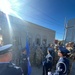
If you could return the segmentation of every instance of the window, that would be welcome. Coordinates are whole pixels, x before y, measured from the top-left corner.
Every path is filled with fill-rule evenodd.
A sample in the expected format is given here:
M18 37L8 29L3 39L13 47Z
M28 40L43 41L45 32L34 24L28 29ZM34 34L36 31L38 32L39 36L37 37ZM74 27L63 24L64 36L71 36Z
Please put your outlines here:
M39 45L40 45L40 38L37 38L36 40L36 44Z

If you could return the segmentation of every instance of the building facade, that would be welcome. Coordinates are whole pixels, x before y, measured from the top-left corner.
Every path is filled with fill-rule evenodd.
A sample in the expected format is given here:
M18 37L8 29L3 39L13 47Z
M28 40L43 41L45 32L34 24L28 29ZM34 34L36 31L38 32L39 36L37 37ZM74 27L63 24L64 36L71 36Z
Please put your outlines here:
M47 45L50 43L54 43L55 37L55 31L51 30L52 29L45 28L30 22L21 20L21 19L11 16L9 16L10 23L9 24L6 17L3 13L3 16L1 13L0 19L0 23L1 33L0 34L2 34L4 44L12 43L16 42L14 43L17 44L19 46L20 44L20 47L24 47L25 46L26 38L26 36L29 40L30 45L36 44L37 45L42 45L43 43Z
M66 33L65 42L75 42L75 19L72 19L68 21L66 29Z
M2 42L2 44L7 44L12 43L13 45L13 49L14 51L13 52L14 56L13 57L14 59L12 60L16 60L14 62L18 64L19 61L18 61L20 53L21 53L21 49L23 49L25 47L26 43L26 39L28 39L30 47L42 46L45 45L43 46L48 46L48 44L53 43L54 43L55 39L55 31L47 28L42 27L33 23L26 21L20 19L12 16L8 16L8 19L6 15L1 12L0 15L0 38Z

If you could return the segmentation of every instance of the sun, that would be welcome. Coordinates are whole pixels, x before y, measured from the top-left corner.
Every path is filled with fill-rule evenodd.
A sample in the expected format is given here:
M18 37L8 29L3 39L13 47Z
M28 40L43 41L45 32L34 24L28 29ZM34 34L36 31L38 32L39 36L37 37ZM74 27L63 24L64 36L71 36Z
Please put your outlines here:
M12 9L11 11L11 5L8 0L0 0L0 11L1 11L7 14L11 13Z

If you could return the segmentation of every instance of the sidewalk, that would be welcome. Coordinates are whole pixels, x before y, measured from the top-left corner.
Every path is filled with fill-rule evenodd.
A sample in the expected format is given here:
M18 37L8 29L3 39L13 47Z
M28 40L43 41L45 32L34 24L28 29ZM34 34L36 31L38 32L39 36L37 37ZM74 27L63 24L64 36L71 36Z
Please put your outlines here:
M39 67L32 67L32 71L31 75L42 75L42 67L38 68Z

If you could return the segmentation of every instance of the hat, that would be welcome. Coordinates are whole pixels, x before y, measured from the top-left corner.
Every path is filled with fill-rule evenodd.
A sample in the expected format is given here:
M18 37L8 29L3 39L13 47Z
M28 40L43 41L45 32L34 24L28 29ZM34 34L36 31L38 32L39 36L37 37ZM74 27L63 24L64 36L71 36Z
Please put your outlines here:
M25 48L26 47L22 48L22 52L23 52L27 49Z
M59 51L62 53L69 54L67 53L71 53L64 47L59 47Z
M10 50L12 46L12 44L8 44L8 45L1 46L0 49L0 55L3 54L7 53L9 50L10 52Z
M50 51L53 49L51 48L46 49L49 51Z

